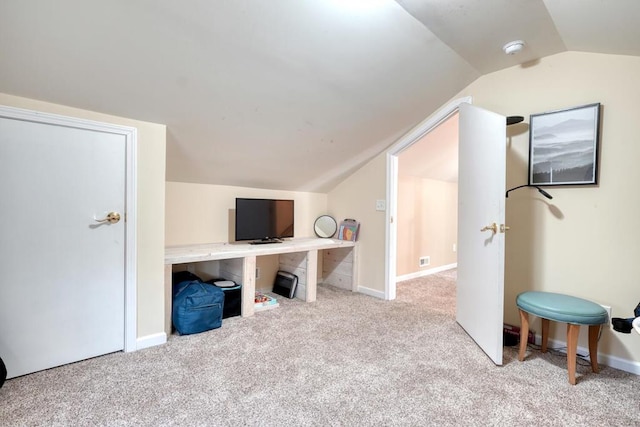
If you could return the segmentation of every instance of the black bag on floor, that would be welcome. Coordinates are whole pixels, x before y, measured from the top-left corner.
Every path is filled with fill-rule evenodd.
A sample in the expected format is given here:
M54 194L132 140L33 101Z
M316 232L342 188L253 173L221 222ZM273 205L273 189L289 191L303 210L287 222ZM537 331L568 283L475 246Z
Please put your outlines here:
M225 293L218 287L195 280L190 282L184 282L180 283L180 288L175 295L173 299L172 319L175 329L182 335L198 333L221 327Z
M172 273L172 297L173 299L178 292L186 283L184 282L198 281L202 282L203 280L198 276L188 271L180 271Z
M225 296L223 310L223 319L241 315L242 295L241 285L239 285L232 281L221 278L216 278L205 281L208 283L220 288L224 292Z
M6 366L5 365L1 357L0 359L0 388L1 388L5 381L7 374Z

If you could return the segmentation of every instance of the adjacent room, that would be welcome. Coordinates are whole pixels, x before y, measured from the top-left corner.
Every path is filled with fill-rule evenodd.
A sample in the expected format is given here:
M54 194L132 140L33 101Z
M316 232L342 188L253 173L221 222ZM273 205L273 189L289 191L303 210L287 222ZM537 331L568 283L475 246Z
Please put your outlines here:
M640 385L640 244L640 193L632 187L639 180L640 88L640 3L634 0L486 0L181 1L3 0L0 5L0 187L3 217L0 227L0 375L0 425L639 425L640 413L635 391ZM176 328L178 277L195 277L223 303L205 305L216 317L196 332Z

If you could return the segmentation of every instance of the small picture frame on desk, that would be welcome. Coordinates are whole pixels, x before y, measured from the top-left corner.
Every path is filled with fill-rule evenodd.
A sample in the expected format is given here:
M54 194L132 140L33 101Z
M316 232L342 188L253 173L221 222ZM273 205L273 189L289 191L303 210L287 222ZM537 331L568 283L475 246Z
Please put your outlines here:
M356 241L358 236L359 228L359 224L356 220L352 219L346 219L341 222L339 229L338 236L338 240Z

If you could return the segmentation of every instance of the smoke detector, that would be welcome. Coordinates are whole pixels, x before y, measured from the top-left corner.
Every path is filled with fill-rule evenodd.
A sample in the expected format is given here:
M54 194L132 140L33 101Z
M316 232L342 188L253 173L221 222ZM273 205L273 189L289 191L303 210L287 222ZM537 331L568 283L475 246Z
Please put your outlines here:
M524 47L525 43L521 40L515 40L517 41L512 41L504 45L503 48L504 52L508 55L512 55L517 53L521 51Z

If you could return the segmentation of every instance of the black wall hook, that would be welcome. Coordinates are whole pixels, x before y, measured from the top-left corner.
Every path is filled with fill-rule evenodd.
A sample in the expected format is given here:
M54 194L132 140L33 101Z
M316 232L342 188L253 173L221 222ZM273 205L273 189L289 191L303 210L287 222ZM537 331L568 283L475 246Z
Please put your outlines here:
M547 192L541 188L537 186L528 184L524 184L510 189L506 191L505 197L508 198L510 192L519 189L519 188L528 187L536 188L543 196L549 199L553 199L553 197Z

